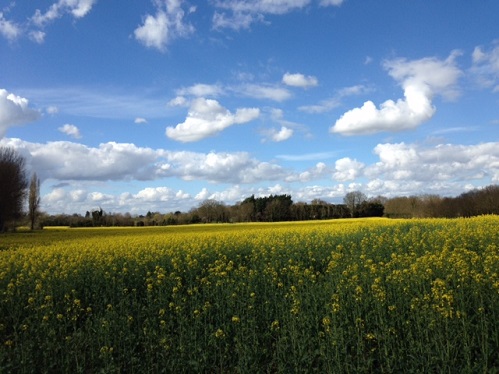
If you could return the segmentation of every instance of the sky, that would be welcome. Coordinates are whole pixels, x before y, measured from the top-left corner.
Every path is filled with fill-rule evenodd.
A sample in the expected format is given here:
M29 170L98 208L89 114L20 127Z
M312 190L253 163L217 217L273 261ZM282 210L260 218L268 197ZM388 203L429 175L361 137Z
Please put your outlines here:
M48 213L82 214L101 207L105 212L143 214L149 211L169 212L190 210L210 198L232 206L252 195L289 194L295 203L320 199L337 205L349 191L361 191L369 197L432 194L452 196L499 182L499 0L474 1L388 0L210 0L204 1L160 0L131 1L113 0L62 0L0 1L0 146L13 148L25 157L28 174L36 172L41 181L41 209Z

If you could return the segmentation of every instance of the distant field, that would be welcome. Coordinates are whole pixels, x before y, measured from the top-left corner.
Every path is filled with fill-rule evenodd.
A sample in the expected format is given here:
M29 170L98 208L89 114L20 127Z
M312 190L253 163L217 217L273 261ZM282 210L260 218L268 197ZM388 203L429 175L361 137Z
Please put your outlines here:
M425 220L354 219L287 223L232 224L129 228L56 229L0 235L0 372L143 373L172 372L266 373L317 372L321 373L372 372L499 372L499 216L484 216L470 219Z

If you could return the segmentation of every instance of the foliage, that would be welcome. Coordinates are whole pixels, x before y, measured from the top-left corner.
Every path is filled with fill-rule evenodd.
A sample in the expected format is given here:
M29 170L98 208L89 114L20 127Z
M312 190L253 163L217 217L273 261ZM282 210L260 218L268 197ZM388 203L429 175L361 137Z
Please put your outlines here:
M106 372L290 372L313 371L327 373L367 372L499 372L499 236L497 215L450 220L418 220L356 219L272 224L202 225L117 229L65 229L3 235L0 256L0 372L66 372L83 373Z
M40 196L40 179L37 177L36 172L32 175L29 186L28 205L28 216L30 223L30 227L32 231L35 227L35 223L37 218L39 214Z
M22 217L24 200L26 195L27 182L25 168L25 159L11 148L0 147L0 232L4 231L10 226L15 227L14 222Z

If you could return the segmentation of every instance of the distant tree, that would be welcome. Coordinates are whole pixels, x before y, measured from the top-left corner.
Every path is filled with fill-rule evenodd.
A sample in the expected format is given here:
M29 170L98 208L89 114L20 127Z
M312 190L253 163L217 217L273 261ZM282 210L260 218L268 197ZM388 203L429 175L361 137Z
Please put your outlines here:
M196 210L197 215L201 218L202 222L206 223L221 222L227 222L228 218L227 209L224 203L213 199L207 199L200 203L200 204Z
M368 201L363 201L357 209L357 216L360 217L382 217L384 213L384 205L378 202Z
M30 225L32 231L35 227L35 223L39 214L40 196L40 180L37 176L36 172L34 172L31 178L29 186L28 207L28 214Z
M104 213L101 207L99 210L92 211L92 218L93 226L98 227L96 226L101 226L102 224Z
M272 194L267 202L264 212L267 221L274 222L281 221L285 221L289 220L291 216L291 212L290 208L292 204L292 200L290 195L278 195L272 196Z
M360 206L363 202L367 200L367 198L365 194L360 191L354 191L347 193L344 198L344 203L348 208L350 211L351 217L354 217L358 215L358 210Z
M22 215L27 186L27 181L25 169L25 159L11 148L0 148L0 232L5 231L9 224L19 219Z

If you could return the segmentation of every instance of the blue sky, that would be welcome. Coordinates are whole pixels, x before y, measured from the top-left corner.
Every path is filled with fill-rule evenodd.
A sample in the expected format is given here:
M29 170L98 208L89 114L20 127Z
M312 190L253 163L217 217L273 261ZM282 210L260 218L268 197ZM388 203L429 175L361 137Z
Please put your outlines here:
M42 210L51 213L80 213L100 207L109 212L186 211L211 198L232 205L251 195L291 194L295 202L319 199L339 204L348 191L360 190L370 197L433 194L451 197L472 189L499 183L499 1L470 1L250 0L211 0L205 1L159 0L126 2L115 0L0 1L0 146L10 146L26 157L29 172L36 171L42 182Z

